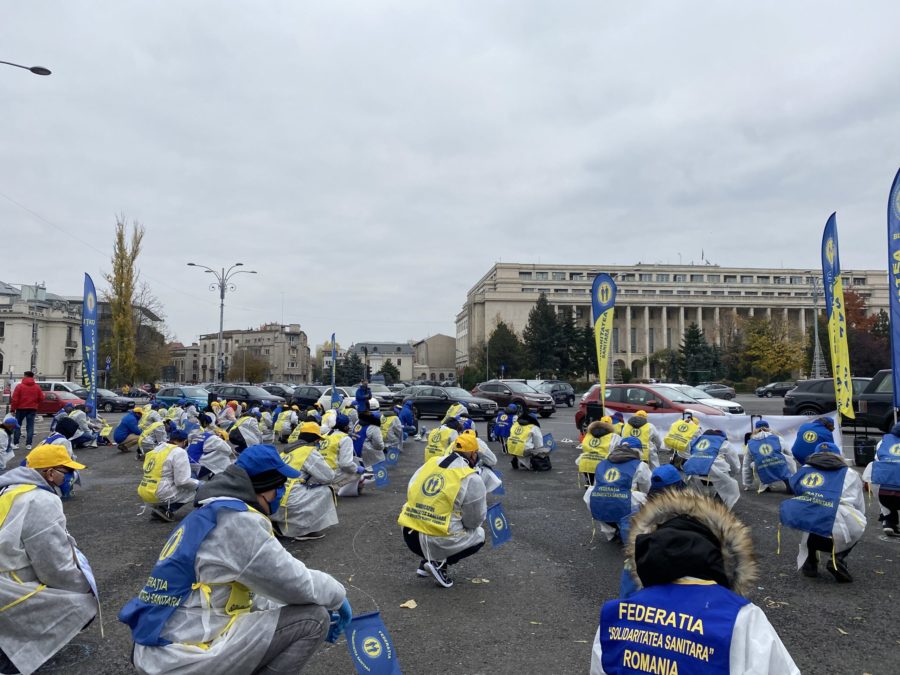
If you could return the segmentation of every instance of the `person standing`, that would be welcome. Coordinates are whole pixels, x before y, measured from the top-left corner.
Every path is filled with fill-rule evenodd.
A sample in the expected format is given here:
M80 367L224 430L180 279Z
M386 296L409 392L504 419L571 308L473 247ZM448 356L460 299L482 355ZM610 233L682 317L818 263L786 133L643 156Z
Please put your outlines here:
M353 616L344 587L329 574L310 569L286 550L274 535L270 516L277 507L276 494L289 478L298 478L301 473L287 466L273 447L259 445L247 448L234 464L202 486L197 495L199 508L188 515L171 534L141 593L121 609L118 619L130 627L134 643L133 662L139 672L153 675L177 672L186 675L205 675L213 673L299 673L329 633L330 610L340 613L331 633L339 635Z
M67 523L57 490L73 481L74 471L86 468L71 459L66 449L58 445L40 445L27 455L24 466L17 467L0 476L0 571L0 619L0 672L33 672L71 641L98 613L98 603L88 579L91 570L82 563L74 540L67 531Z
M31 450L33 441L35 416L40 405L45 399L44 393L34 379L34 372L25 370L24 376L11 395L10 408L20 426L16 430L13 442L14 449L17 449L20 440L21 430L21 425L24 421L26 427L26 450Z
M398 519L406 546L421 559L416 572L418 576L426 577L430 574L441 587L450 588L454 584L449 572L450 566L478 552L485 543L484 521L487 511L485 484L475 470L478 460L478 441L474 434L465 433L456 438L449 454L432 458L416 471L409 481L406 502Z
M728 509L712 500L688 491L669 491L650 499L632 519L626 554L628 568L642 588L629 597L606 602L601 609L599 624L593 643L590 675L623 675L636 672L754 674L800 675L797 666L762 610L746 598L758 574L750 532Z

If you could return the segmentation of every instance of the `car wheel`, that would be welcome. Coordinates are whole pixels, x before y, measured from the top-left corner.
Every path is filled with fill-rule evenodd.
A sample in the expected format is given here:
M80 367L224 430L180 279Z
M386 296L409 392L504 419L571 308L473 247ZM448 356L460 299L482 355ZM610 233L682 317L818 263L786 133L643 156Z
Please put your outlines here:
M765 397L768 398L772 398L773 395L771 391L767 391L765 394Z
M802 407L798 412L799 415L808 416L810 417L817 416L821 413L818 410L812 407Z
M541 412L539 413L541 418L549 418L552 414L552 412Z
M566 404L568 408L569 406L570 408L574 406L574 396L567 398Z
M726 394L725 397L726 400L733 400L735 397L735 395L733 394Z
M112 403L106 402L108 403L104 404L103 408L106 413L112 413L114 409L114 407Z

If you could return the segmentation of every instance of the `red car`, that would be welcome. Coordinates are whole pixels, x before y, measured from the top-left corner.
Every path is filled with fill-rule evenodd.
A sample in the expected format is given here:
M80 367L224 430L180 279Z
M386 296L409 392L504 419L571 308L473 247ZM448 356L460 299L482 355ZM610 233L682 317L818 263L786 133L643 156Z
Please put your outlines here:
M57 391L46 391L44 394L44 400L40 405L38 409L38 414L47 415L54 415L67 404L76 405L85 403L85 401L72 393L65 391L59 390Z
M623 413L627 418L639 410L644 410L650 413L682 413L688 409L708 415L725 415L721 410L700 403L675 389L660 385L638 384L614 384L605 386L605 406L607 410ZM589 423L602 417L603 413L600 406L598 385L594 385L582 398L574 419L578 429L584 431Z

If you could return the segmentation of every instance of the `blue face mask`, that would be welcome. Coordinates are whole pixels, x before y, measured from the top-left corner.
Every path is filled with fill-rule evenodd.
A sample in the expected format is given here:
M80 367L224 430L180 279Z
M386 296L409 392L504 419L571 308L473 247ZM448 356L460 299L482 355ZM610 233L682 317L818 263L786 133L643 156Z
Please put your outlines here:
M279 507L281 499L283 498L285 491L285 487L283 486L276 490L275 496L273 500L268 502L270 510L270 516L276 513Z
M70 473L65 473L63 483L58 488L63 500L70 498L77 476L75 472L68 472Z

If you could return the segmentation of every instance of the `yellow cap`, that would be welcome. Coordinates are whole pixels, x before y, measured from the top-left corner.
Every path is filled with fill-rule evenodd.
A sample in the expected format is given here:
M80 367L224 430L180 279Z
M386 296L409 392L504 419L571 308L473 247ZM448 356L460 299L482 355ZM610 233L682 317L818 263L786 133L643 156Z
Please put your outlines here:
M299 406L297 405L292 405L291 408L292 410L300 412L299 411Z
M479 448L477 438L473 433L464 432L464 433L457 437L454 447L456 451L472 453L473 452L477 452Z
M609 416L603 416L600 420L600 422L610 424L612 424L612 418Z
M44 469L62 466L78 470L86 469L85 465L78 463L71 459L68 452L65 447L61 445L50 444L48 445L40 445L30 452L26 457L26 464L29 468L38 469Z
M640 410L636 411L635 416L646 418L648 415L647 411L643 410Z
M321 429L319 423L312 421L308 421L310 422L305 422L300 425L299 434L313 434L317 436L321 437Z

